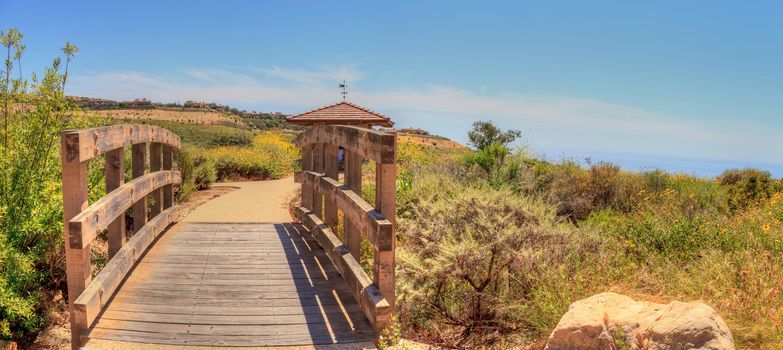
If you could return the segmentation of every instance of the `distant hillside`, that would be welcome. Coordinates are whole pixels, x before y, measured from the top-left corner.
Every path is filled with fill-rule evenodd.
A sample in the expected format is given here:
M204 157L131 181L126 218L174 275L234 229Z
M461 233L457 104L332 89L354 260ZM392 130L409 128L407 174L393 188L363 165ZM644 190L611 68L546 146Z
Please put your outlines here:
M264 112L248 111L214 103L191 101L187 101L183 104L154 102L143 98L130 101L118 101L96 98L76 96L70 96L69 99L89 114L125 120L156 120L174 122L210 125L221 125L264 130L272 128L291 129L299 129L300 127L288 125L284 120L288 115L278 112Z
M157 120L187 123L213 125L223 125L238 124L246 127L247 124L239 117L227 113L212 111L188 111L165 109L160 108L156 109L122 109L100 110L87 110L86 114L117 119L132 120Z
M467 147L444 137L431 135L411 134L400 131L398 134L398 141L403 142L407 142L437 147L447 149L466 149Z

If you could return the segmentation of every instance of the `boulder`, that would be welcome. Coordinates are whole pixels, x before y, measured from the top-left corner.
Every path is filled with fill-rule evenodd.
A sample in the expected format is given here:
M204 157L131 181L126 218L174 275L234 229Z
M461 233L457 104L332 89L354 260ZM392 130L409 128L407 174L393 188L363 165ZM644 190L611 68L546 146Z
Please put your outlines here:
M727 326L713 308L701 302L693 302L685 303L676 301L666 304L638 301L618 293L606 292L572 303L547 341L546 350L605 350L609 349L650 350L683 350L687 349L716 350L735 349L733 339Z

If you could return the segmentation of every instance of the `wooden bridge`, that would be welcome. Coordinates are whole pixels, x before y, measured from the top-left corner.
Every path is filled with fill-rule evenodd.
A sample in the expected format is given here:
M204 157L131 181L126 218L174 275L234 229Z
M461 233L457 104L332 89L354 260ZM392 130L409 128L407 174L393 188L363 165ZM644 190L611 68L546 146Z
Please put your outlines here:
M349 126L317 126L298 136L295 143L302 149L302 170L295 175L296 182L302 183L301 206L296 209L297 222L254 223L240 222L179 222L180 208L174 201L175 187L182 180L174 160L181 143L178 136L165 129L148 125L118 125L92 129L63 131L61 142L66 264L73 348L94 348L90 339L177 346L290 346L355 343L376 340L379 331L388 326L394 309L396 134ZM88 201L88 162L101 154L105 158L106 196L89 205ZM362 164L366 159L375 163L375 205L362 200ZM108 262L97 274L93 273L91 245L105 231L108 244ZM358 261L363 238L373 248L372 278L364 271ZM131 181L125 182L125 148L131 147ZM339 181L338 148L345 150L344 184ZM126 225L126 217L133 219L131 225ZM128 238L127 227L134 233ZM342 225L337 222L341 211Z

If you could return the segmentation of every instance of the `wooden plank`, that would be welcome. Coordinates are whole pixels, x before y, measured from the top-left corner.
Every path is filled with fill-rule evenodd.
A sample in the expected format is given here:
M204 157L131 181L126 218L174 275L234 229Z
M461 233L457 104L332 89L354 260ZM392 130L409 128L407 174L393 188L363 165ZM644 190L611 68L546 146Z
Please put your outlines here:
M318 305L308 306L229 306L182 305L157 305L141 304L126 302L112 302L106 310L146 313L175 314L190 315L224 315L247 316L301 315L316 314L321 314L322 310ZM347 313L362 312L357 303L345 303L344 307ZM326 308L327 312L334 308Z
M68 223L71 219L88 207L88 189L87 185L88 167L88 161L81 161L81 153L82 135L63 132L61 136L61 149L64 234L66 261L66 271L68 290L68 302L71 306L89 283L91 279L91 252L90 245L79 245L73 248L71 242L75 240L81 241L81 233L71 233ZM85 313L75 308L70 308L71 336L71 349L77 349L82 345L80 336L82 331L87 329L87 322Z
M330 298L301 297L297 295L290 294L277 298L187 298L163 294L150 295L123 289L115 297L112 302L125 303L130 303L154 305L190 305L213 306L228 306L237 307L241 306L256 307L280 307L303 306L334 305L344 304L353 301L353 294L342 290L335 291L339 297L339 304L338 299Z
M150 172L155 172L163 170L163 144L159 143L151 143L149 147L150 149ZM163 190L156 186L151 193L152 202L150 206L150 210L149 217L152 218L159 214L163 209Z
M315 215L299 206L296 214L302 223L316 238L321 246L328 254L347 284L355 300L359 302L367 317L376 329L383 329L389 325L392 310L388 302L377 289L376 285L372 284L369 278L356 260L328 227Z
M339 166L338 157L339 147L335 144L326 144L324 147L324 172L326 176L336 179L339 177ZM334 196L324 196L325 203L324 206L324 222L331 228L336 229L338 224L338 209L336 206Z
M147 145L143 143L132 145L132 179L135 179L145 175L147 166ZM142 198L133 204L133 231L138 232L147 222L147 217L148 211L146 198Z
M295 175L295 181L302 184L307 183L312 184L316 191L334 199L337 208L341 210L346 218L356 226L374 246L385 251L391 249L393 233L393 224L382 215L381 212L365 201L361 196L335 180L320 173L299 171Z
M162 170L173 170L174 154L175 150L170 146L163 144L162 163ZM174 195L173 184L167 184L162 187L162 209L164 210L169 208L173 205L174 201Z
M348 188L356 194L362 195L362 173L363 159L358 153L346 150L345 153L345 183ZM355 215L346 215L344 210L344 243L356 260L360 259L362 228L356 221Z
M90 244L100 231L104 229L114 220L121 215L137 201L143 198L153 190L167 184L180 182L180 175L178 171L160 171L147 174L122 185L82 211L68 222L69 241L71 247L85 247Z
M119 148L105 153L105 179L106 193L109 193L120 187L124 182L125 175L124 172L124 148ZM122 213L108 225L107 240L108 238L108 255L110 259L121 249L125 241L125 215Z
M159 322L189 324L193 323L204 325L272 325L305 324L311 323L324 317L335 324L345 324L349 321L354 322L367 322L361 310L356 310L346 314L339 308L333 307L323 312L305 314L301 312L284 315L279 314L267 315L254 315L212 314L202 315L161 313L157 312L139 312L121 311L109 309L101 316L101 319L143 322Z
M319 173L323 172L324 168L324 144L313 144L312 167L313 171ZM312 196L313 198L313 204L310 210L318 215L319 219L323 217L323 194L313 188Z
M371 341L377 338L377 333L370 331L363 331L346 334L339 333L335 335L321 332L317 333L297 334L282 333L268 336L252 335L235 335L225 336L190 334L179 334L106 329L100 328L92 331L91 338L141 343L199 346L242 347L252 346L265 347L311 345L325 345L339 343L345 343L365 341Z
M76 140L67 151L66 156L68 158L74 159L78 162L84 162L94 157L112 150L133 144L148 143L154 142L168 145L178 149L180 148L180 138L172 132L164 128L156 126L143 124L122 124L89 129L71 130L66 130L62 132L63 137L66 137L72 140Z
M302 153L301 166L302 170L308 171L312 170L313 152L312 146L306 146L302 149ZM303 185L301 189L301 205L311 210L313 206L313 190L311 186L307 185Z
M282 334L321 334L329 332L326 320L313 314L311 322L284 324L214 324L182 323L171 322L167 319L151 322L114 319L104 319L95 329L112 329L175 334L225 336L241 336L245 335L266 336L274 336ZM328 324L335 335L346 336L360 331L355 331L348 322L335 318L333 323ZM170 318L176 318L173 314Z
M312 144L327 144L340 145L345 149L359 154L364 158L372 160L379 163L392 164L396 161L396 135L386 132L373 130L359 127L338 125L325 125L321 126L314 126L297 136L294 142L300 148ZM316 168L312 171L318 171Z
M127 274L152 241L167 227L179 217L179 205L168 209L153 219L131 238L104 267L71 306L86 315L86 325L91 324L114 293Z
M375 207L392 223L391 230L383 233L378 238L378 242L382 242L385 244L379 244L374 246L375 254L374 253L373 275L374 281L382 295L386 297L389 302L390 307L394 310L395 304L395 260L396 238L394 231L394 225L396 214L396 164L384 164L376 163L376 202Z

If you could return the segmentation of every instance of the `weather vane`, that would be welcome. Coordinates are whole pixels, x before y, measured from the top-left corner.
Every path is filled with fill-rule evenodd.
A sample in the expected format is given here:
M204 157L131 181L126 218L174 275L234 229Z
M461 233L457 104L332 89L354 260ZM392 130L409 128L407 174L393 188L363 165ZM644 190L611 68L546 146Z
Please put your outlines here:
M339 89L340 87L342 89L341 94L344 102L346 100L347 92L346 87L347 89L347 85L345 80L343 80L344 81L340 84L339 85Z

